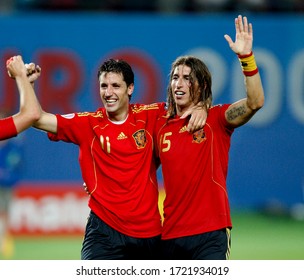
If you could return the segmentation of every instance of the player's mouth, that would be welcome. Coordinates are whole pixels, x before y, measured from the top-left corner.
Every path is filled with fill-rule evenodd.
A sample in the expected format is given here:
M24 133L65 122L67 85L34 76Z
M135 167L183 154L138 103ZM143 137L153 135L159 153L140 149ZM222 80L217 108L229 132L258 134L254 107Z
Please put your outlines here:
M117 101L117 99L107 99L105 100L107 104L112 105L110 104L115 104Z
M181 96L185 95L185 92L181 91L175 91L175 95L177 96Z

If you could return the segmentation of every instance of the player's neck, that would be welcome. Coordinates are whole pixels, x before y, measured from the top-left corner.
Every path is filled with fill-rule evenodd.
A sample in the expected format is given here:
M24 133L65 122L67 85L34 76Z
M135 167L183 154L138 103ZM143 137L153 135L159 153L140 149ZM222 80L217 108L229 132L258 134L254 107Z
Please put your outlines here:
M108 116L109 121L115 124L123 124L127 119L129 114L127 113L124 117L116 118L110 117Z
M189 108L189 106L186 107L178 106L177 105L176 110L177 116L181 117Z

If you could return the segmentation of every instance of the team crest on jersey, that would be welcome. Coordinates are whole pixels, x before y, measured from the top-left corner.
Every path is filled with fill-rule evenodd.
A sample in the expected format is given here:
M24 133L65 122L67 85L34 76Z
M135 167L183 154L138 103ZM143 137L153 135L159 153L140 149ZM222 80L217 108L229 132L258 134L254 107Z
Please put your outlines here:
M200 144L202 142L206 140L206 136L204 130L202 129L200 130L199 130L193 133L193 142Z
M146 136L145 131L146 130L142 129L138 131L133 134L133 137L137 146L137 148L139 148L140 149L145 147L146 143Z

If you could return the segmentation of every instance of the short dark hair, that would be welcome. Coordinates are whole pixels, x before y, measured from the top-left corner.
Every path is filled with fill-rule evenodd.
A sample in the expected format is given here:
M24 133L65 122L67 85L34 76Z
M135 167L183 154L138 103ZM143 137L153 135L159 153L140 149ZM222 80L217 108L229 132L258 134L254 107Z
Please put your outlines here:
M97 78L98 78L98 80L102 73L107 73L112 72L117 73L121 73L125 82L126 82L127 86L134 84L134 73L131 67L126 61L119 59L115 59L111 58L104 62L102 64L99 68Z

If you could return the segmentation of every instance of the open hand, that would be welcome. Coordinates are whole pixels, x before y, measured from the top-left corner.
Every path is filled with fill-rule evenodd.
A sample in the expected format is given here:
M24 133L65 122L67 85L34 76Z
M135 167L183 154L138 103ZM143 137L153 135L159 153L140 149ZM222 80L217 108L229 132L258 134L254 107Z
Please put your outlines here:
M233 41L229 35L225 34L224 37L228 43L231 49L237 54L241 55L245 55L249 54L252 50L253 38L253 29L252 24L247 22L247 17L242 17L240 14L235 20L235 28L236 32L235 41L234 43Z

